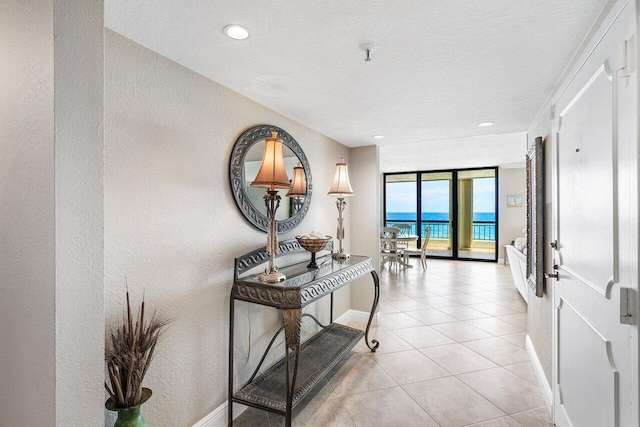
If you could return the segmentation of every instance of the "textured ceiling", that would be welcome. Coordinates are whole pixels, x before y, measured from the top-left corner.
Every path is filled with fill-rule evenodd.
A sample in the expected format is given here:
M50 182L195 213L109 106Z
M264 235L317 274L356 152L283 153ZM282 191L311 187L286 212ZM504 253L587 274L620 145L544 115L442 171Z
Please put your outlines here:
M532 121L605 4L607 0L350 0L326 0L313 2L294 0L226 0L222 1L202 0L105 0L105 26L189 68L348 146L399 144L525 131ZM250 37L242 42L228 39L221 30L231 22L249 27ZM365 53L359 49L364 42L376 45L370 62L364 62ZM493 120L495 126L479 129L477 123ZM371 139L376 134L386 135L382 140Z

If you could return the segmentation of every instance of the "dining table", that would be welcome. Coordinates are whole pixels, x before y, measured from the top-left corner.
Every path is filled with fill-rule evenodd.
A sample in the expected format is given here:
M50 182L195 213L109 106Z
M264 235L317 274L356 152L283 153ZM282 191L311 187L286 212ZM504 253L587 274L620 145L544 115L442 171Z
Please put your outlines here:
M383 235L380 236L381 246L384 247L386 243L395 244L395 247L401 250L401 248L397 245L406 245L408 248L409 242L418 240L420 236L412 234L407 235L398 235L396 238L386 237ZM398 257L398 263L402 266L408 268L412 268L407 259L405 255Z

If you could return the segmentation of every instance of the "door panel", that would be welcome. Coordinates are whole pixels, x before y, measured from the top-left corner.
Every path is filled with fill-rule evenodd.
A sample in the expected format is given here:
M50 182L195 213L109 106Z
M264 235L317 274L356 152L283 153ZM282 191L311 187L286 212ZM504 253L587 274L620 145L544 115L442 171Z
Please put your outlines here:
M558 390L563 414L573 426L616 426L614 408L616 388L616 372L609 358L610 343L567 301L561 300L557 310L559 333L559 339L563 346L558 363ZM592 408L585 412L584 407Z
M614 275L614 246L613 225L614 221L613 196L613 149L615 142L613 138L613 79L606 60L560 115L558 134L558 157L563 167L559 170L558 187L560 201L558 210L559 230L558 239L563 242L562 253L562 269L566 270L603 295Z
M620 324L621 286L637 290L638 276L637 120L637 74L635 67L630 77L620 73L619 48L635 34L635 3L620 1L613 8L576 72L553 104L557 114L553 123L553 167L554 239L558 241L553 260L558 269L558 279L553 282L555 351L554 382L554 418L557 426L593 427L638 426L638 348L637 325Z

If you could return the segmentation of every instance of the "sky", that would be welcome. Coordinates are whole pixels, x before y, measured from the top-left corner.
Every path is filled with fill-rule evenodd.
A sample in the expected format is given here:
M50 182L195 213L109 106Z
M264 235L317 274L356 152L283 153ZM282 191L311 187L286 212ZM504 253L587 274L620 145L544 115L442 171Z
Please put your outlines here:
M387 184L386 203L387 201L387 212L415 212L417 203L416 186L416 182L399 182ZM426 181L422 183L422 212L449 212L449 181L443 180L441 181ZM474 212L495 212L495 182L494 178L479 178L474 180Z

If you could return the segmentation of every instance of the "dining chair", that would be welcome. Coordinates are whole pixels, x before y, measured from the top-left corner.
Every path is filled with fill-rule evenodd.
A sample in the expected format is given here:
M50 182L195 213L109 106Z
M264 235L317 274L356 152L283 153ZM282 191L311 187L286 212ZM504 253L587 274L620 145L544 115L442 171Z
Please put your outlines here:
M420 255L421 264L423 269L427 269L427 261L426 254L427 246L429 241L431 230L431 226L428 226L425 230L425 235L422 240L422 244L420 249L406 249L403 251L407 263L408 261L408 255Z
M403 250L397 247L398 228L394 227L383 227L381 235L381 248L380 252L381 258L380 260L381 264L380 268L382 269L385 263L389 261L390 269L394 264L398 268L400 259L404 254Z
M410 235L411 233L412 226L409 224L401 223L397 223L399 224L395 224L392 226L398 229L398 237L406 237ZM399 242L398 243L398 248L403 250L409 248L408 241L401 241Z
M411 224L397 223L399 224L395 224L392 226L398 229L398 234L401 236L408 236L411 234L412 226Z

